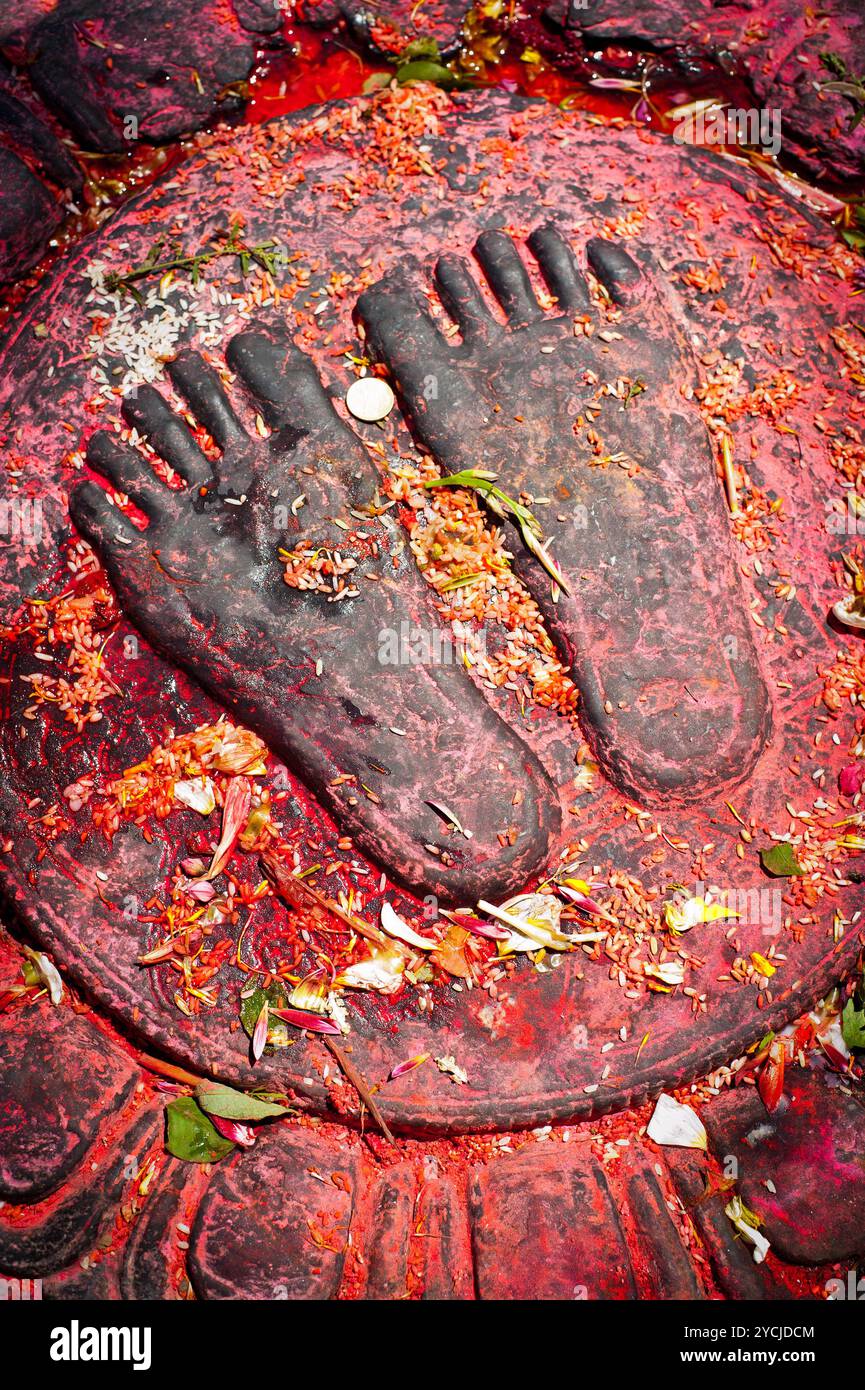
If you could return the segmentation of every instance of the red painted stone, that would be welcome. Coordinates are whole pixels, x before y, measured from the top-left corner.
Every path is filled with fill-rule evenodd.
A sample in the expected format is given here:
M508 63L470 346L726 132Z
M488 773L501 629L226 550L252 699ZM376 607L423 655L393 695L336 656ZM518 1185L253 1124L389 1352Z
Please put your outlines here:
M447 1176L427 1176L421 1187L416 1210L423 1272L420 1298L429 1301L448 1301L472 1299L476 1297L470 1221L463 1194Z
M416 1176L412 1164L387 1168L382 1174L371 1197L373 1211L369 1235L370 1243L366 1258L368 1273L363 1296L369 1300L392 1300L406 1297L408 1290L409 1263L413 1253L413 1243L416 1238L414 1213L417 1194Z
M30 1278L43 1276L64 1268L95 1245L100 1231L114 1218L116 1205L139 1169L146 1152L155 1144L161 1129L161 1110L151 1106L141 1110L128 1126L115 1135L108 1151L76 1171L75 1175L55 1197L33 1206L0 1208L0 1272Z
M824 1072L788 1071L784 1098L770 1115L754 1089L725 1093L704 1110L704 1117L715 1156L733 1156L738 1164L739 1190L746 1204L764 1219L764 1233L783 1260L808 1265L855 1259L865 1253L865 1106L860 1099ZM776 1191L766 1188L770 1180Z
M223 1299L309 1300L332 1297L337 1291L343 1266L357 1176L357 1162L351 1150L341 1151L313 1133L280 1129L263 1136L254 1149L226 1160L215 1174L194 1223L188 1265L193 1286L199 1297ZM331 1181L335 1171L344 1175L349 1191Z
M628 1233L628 1244L641 1297L656 1300L700 1300L706 1296L668 1207L651 1156L625 1161L625 1173L616 1172L616 1180L625 1187L625 1200L620 1208L624 1220L630 1219L633 1223Z
M7 1019L0 1034L0 1198L11 1203L40 1201L54 1191L87 1159L106 1117L118 1115L131 1097L139 1073L121 1051L100 1041L91 1026L66 1008L53 1009L45 1002L39 1007L20 1010Z
M755 1263L750 1246L739 1237L724 1209L730 1199L730 1192L706 1194L707 1168L704 1156L693 1151L672 1149L668 1151L668 1163L677 1191L710 1259L714 1275L727 1298L746 1301L782 1300L790 1297L788 1287L775 1277L774 1263Z
M626 1243L602 1168L583 1152L552 1144L547 1147L532 1148L489 1165L471 1180L470 1193L477 1286L481 1299L549 1300L635 1298L635 1286Z
M793 436L748 416L735 426L737 456L748 459L756 480L796 518L808 518L808 549L779 561L796 564L797 599L778 603L766 578L748 583L747 600L788 626L788 642L760 643L759 658L775 708L773 735L738 803L762 825L781 833L789 823L779 795L794 757L813 767L815 671L840 644L825 618L838 593L829 565L843 541L813 523L837 483L813 417L831 393L831 422L843 427L847 397L830 331L856 309L841 279L801 280L777 268L762 238L768 226L806 250L832 245L831 231L747 174L651 135L596 129L574 116L492 94L460 95L436 118L428 140L436 176L403 178L399 195L374 179L347 213L336 190L356 166L357 152L339 133L328 135L317 111L265 130L207 138L185 167L182 197L175 192L178 171L143 194L70 257L15 325L7 351L0 400L15 422L31 488L44 503L44 532L34 546L6 552L6 614L52 570L67 530L66 491L81 473L66 461L70 443L86 443L95 419L87 404L98 388L80 351L89 329L85 265L96 256L123 267L147 253L155 219L171 218L181 204L200 240L234 208L245 210L249 237L283 236L319 266L310 288L320 290L333 270L352 275L365 263L372 279L414 254L427 278L441 249L469 255L483 226L510 225L521 238L554 215L582 258L588 238L635 206L621 200L623 170L645 210L653 256L670 270L678 320L691 337L746 359L746 382L764 381L786 366L803 385L784 417ZM392 1124L416 1133L527 1125L625 1106L726 1060L824 992L857 957L859 933L833 941L831 917L837 902L852 916L861 890L852 884L815 907L816 921L799 940L782 936L786 960L773 980L773 1001L759 1011L754 987L718 983L736 954L766 949L765 922L742 920L735 948L715 923L693 929L686 944L705 963L693 979L706 993L707 1011L696 1018L682 995L629 998L610 980L608 962L574 954L544 976L520 970L494 1004L481 990L458 996L444 989L433 1015L419 1016L408 997L390 1009L365 998L350 1001L355 1060L367 1077L387 1076L396 1062L423 1051L455 1055L470 1073L467 1087L455 1086L432 1065L419 1068L387 1086L379 1099ZM21 644L11 656L0 808L3 831L16 842L1 871L16 920L56 954L62 967L133 1036L185 1063L245 1085L271 1077L296 1088L307 1105L326 1111L319 1043L298 1043L290 1055L249 1067L247 1038L236 1026L240 977L226 964L217 1008L193 1023L173 1006L170 971L141 972L136 959L149 940L142 906L162 887L188 836L201 828L195 813L174 816L149 846L135 829L118 833L111 848L100 839L59 838L43 846L23 828L27 801L59 802L71 776L98 770L101 778L130 765L162 737L167 720L178 730L215 719L220 709L142 643L134 663L123 656L123 625L108 649L108 668L131 696L104 705L104 719L78 739L63 722L29 723L21 717L30 692L19 678L39 665ZM562 723L539 714L520 728L556 781L566 817L562 841L586 834L600 879L613 870L630 870L659 889L690 875L692 858L660 846L666 859L654 870L620 798L602 776L595 791L577 794L573 788L575 738ZM663 819L666 833L717 846L707 868L713 882L743 892L777 888L762 875L754 848L738 859L739 828L720 797ZM315 862L340 859L336 829L292 780L284 817L288 839L315 843ZM330 335L329 344L301 342L339 393L349 384L330 348L355 341L351 295L317 319ZM707 258L725 265L727 314L682 284L677 272ZM330 891L362 891L370 914L378 911L378 868L356 859L327 880ZM283 908L265 903L244 945L263 959L278 960ZM254 150L265 150L294 190L269 197L255 171ZM509 175L491 178L487 140L517 151ZM824 742L820 755L830 787L845 750ZM693 215L686 207L700 207L699 253L681 238ZM387 897L411 913L414 905L389 887ZM99 425L111 425L115 405L98 409ZM495 707L513 721L514 709L500 693ZM278 325L284 315L265 309L261 319ZM38 339L31 328L44 320L49 333ZM416 207L435 193L421 222ZM326 168L328 194L316 183ZM223 183L212 177L228 161Z

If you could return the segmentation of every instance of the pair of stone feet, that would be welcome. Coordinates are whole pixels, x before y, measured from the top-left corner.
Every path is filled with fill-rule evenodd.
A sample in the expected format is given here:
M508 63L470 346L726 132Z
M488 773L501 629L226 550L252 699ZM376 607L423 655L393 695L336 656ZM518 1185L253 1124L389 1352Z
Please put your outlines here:
M93 480L78 485L69 502L73 521L102 559L126 614L167 658L188 671L297 772L362 850L412 890L462 904L516 890L544 868L561 819L557 791L535 755L490 708L454 661L392 663L390 638L408 626L434 632L441 625L396 524L368 513L377 478L365 447L338 415L310 360L289 341L253 331L231 339L225 356L239 383L234 405L217 374L194 352L183 353L168 368L170 380L219 448L212 462L158 390L144 386L124 402L123 415L187 484L177 491L161 484L143 453L100 431L89 440L88 463L147 515L146 528L137 527ZM738 587L710 441L698 416L680 394L694 372L660 285L614 243L591 241L588 266L620 314L615 324L599 324L586 279L562 234L546 225L527 243L557 307L543 312L518 249L502 231L483 232L474 251L506 322L502 322L463 259L443 255L434 270L439 297L459 328L459 342L441 333L419 293L420 267L404 265L362 296L357 307L369 344L391 371L414 434L448 473L467 468L493 470L505 492L550 499L537 507L568 590L562 593L515 537L515 563L569 660L581 694L584 730L611 780L638 799L693 800L748 773L768 733L768 702ZM448 827L431 802L447 807L468 835ZM291 587L284 582L278 551L290 552Z

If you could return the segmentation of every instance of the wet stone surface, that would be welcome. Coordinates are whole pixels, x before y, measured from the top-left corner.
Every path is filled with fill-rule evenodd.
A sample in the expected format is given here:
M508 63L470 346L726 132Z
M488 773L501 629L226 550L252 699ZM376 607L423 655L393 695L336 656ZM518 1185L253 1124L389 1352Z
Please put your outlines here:
M195 3L191 0L161 0L157 3L110 3L106 0L58 0L57 4L6 5L0 25L0 99L0 179L4 192L0 214L0 284L24 275L42 257L68 206L78 204L83 187L83 170L65 143L70 134L80 150L122 156L139 146L175 141L212 122L236 118L246 106L245 84L261 50L285 47L282 12L267 0L235 0L231 3Z
M242 109L242 99L232 88L247 78L258 48L279 38L281 12L263 0L243 0L239 4L194 3L190 0L110 5L101 0L61 0L36 24L5 41L50 109L73 130L84 149L121 153L139 139L158 143L188 134L211 119L232 115Z
M18 97L16 79L0 57L0 178L4 191L0 215L0 284L28 271L40 257L52 233L63 219L65 204L80 195L83 181L81 170L46 121Z
M784 149L810 173L835 178L861 178L865 170L865 136L862 125L852 126L856 106L839 94L817 91L818 86L837 77L820 59L827 50L836 55L851 73L858 70L863 46L863 15L858 0L833 0L821 8L819 18L792 0L769 0L759 6L715 0L697 0L689 6L685 22L679 4L640 0L623 5L613 0L587 0L586 5L570 5L568 0L519 0L514 32L567 71L586 72L589 56L608 45L626 48L633 42L655 55L650 66L655 79L706 75L700 60L709 59L748 82L761 109L779 112ZM611 76L615 68L614 57L607 68Z

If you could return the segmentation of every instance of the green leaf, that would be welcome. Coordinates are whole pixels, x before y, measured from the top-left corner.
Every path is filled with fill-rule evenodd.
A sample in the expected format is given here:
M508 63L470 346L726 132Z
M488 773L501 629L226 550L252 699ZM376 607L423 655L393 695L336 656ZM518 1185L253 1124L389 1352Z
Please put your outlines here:
M821 84L822 90L849 97L853 99L860 100L862 95L863 89L859 83L843 81L832 81Z
M42 983L42 978L35 964L30 959L25 959L21 964L21 971L24 982L28 987L33 987Z
M196 1099L200 1108L208 1114L230 1120L241 1122L253 1122L289 1113L283 1106L262 1100L250 1094L216 1083L202 1082L196 1089Z
M377 72L369 75L365 80L362 87L362 94L366 95L371 94L388 86L394 78L392 72Z
M449 592L475 583L485 577L484 571L451 578L439 587L441 593Z
M400 54L397 61L400 65L409 63L419 59L431 59L438 63L442 61L437 41L431 37L422 37L407 44Z
M850 1049L865 1049L865 1008L857 1010L852 996L847 1002L842 1013L842 1035L846 1046Z
M297 1034L292 1035L288 1024L279 1019L272 1017L273 1010L287 1007L289 997L284 987L279 983L275 983L265 991L259 987L241 1001L240 1019L243 1027L248 1036L252 1039L258 1018L265 1003L269 1005L271 1016L269 1023L267 1043L272 1047L285 1046L296 1040Z
M467 487L476 491L482 495L491 509L503 521L510 515L519 527L523 541L529 551L539 561L550 576L565 593L569 592L568 584L546 548L542 543L542 528L536 517L525 505L510 497L494 483L496 474L481 470L468 469L440 478L428 480L423 484L426 489L448 486Z
M778 877L801 876L805 874L805 870L798 863L792 845L784 840L775 844L770 848L764 848L760 853L763 868L771 875Z
M444 89L452 88L458 84L458 79L449 69L436 62L426 59L409 62L398 68L396 74L396 80L401 86L411 82L424 81L432 83Z
M173 1156L185 1161L199 1163L218 1162L236 1148L233 1142L222 1137L192 1097L181 1097L171 1102L167 1107L167 1123L168 1127L166 1147Z
M820 53L820 60L827 69L835 73L839 77L844 79L847 75L847 71L846 64L841 56L834 52L826 50Z

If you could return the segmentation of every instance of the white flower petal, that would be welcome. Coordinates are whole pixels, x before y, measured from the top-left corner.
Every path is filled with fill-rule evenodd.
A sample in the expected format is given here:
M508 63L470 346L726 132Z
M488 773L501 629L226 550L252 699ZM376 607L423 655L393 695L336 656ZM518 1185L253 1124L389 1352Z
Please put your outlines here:
M419 950L430 950L439 943L434 939L423 937L398 915L389 903L385 902L382 906L380 914L380 923L383 930L386 934L407 944Z
M405 963L404 958L396 952L386 954L382 952L351 965L338 976L336 983L341 987L364 989L385 993L393 993L400 987Z
M216 805L213 786L210 777L201 776L197 778L184 780L176 782L174 786L174 797L178 801L203 815L208 815L214 810Z
M648 1137L660 1145L706 1149L707 1145L706 1131L698 1115L690 1107L681 1104L668 1094L662 1093L659 1097L647 1129Z

